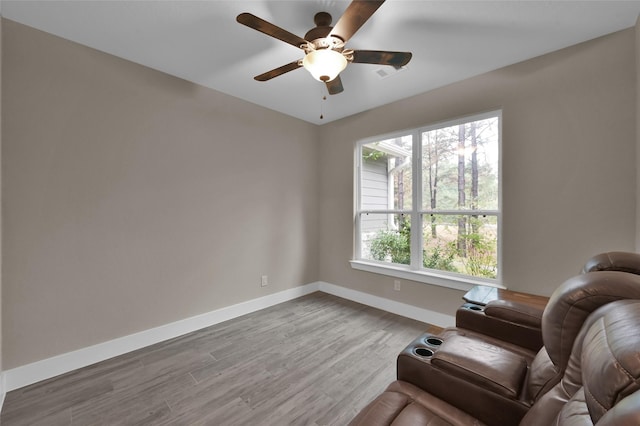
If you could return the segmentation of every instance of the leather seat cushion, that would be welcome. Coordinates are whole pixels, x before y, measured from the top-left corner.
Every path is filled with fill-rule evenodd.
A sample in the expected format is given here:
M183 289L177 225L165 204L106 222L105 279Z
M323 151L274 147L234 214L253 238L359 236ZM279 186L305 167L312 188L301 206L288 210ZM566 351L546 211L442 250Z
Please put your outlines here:
M406 382L396 381L390 384L387 389L368 405L350 422L349 426L408 426L423 425L436 426L467 425L480 426L484 424L460 410Z

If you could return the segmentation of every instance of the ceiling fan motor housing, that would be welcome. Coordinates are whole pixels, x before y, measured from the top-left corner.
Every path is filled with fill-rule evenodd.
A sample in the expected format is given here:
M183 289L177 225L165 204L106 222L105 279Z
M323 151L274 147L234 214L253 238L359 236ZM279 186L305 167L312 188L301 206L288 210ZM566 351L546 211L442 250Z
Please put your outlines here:
M310 50L326 49L327 48L341 52L344 47L344 40L338 36L330 34L333 28L331 25L332 19L331 15L326 12L317 12L314 17L314 22L316 26L307 32L303 38L312 46L306 45L300 47L307 52Z

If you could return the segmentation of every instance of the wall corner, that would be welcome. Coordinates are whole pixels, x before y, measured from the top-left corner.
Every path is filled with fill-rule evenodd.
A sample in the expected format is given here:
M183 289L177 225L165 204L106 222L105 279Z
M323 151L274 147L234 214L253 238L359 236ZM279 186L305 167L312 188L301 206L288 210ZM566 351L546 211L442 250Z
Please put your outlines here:
M636 106L635 116L636 126L636 208L635 215L636 219L635 230L635 250L640 252L640 14L636 20L635 29L635 43L634 47L635 59L635 68L636 82L635 86Z

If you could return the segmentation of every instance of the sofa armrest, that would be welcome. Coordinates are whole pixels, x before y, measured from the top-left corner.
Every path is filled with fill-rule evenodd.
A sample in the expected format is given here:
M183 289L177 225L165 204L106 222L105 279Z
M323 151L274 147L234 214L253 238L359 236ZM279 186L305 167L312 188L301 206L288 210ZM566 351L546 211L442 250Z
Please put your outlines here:
M543 310L534 306L522 303L505 300L497 300L487 303L484 310L485 315L506 321L521 325L540 329L541 325Z
M434 354L431 361L434 367L481 387L508 398L517 399L523 387L524 380L527 370L527 363L524 357L485 342L463 336L451 336Z
M543 345L541 327L541 321L543 310L538 307L523 303L505 300L494 300L483 306L467 303L461 306L456 313L456 328L469 330L479 333L537 352Z
M484 423L505 426L516 426L529 408L530 404L520 398L524 380L523 376L527 367L526 362L522 363L517 355L494 345L482 342L468 346L467 339L461 336L447 336L440 340L441 344L430 344L431 339L440 338L426 334L417 338L397 356L397 379L412 384L446 403L463 410ZM492 366L491 359L496 360L503 357L504 361ZM456 354L465 347L468 355ZM473 356L480 356L476 361L472 360Z

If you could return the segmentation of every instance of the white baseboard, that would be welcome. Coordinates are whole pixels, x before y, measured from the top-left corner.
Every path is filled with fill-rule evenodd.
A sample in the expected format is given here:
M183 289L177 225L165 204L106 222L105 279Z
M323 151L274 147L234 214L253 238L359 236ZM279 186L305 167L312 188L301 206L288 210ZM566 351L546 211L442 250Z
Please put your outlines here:
M406 317L443 327L455 324L455 317L447 315L324 282L315 282L237 304L140 332L46 359L5 371L0 376L0 397L4 398L4 393L120 355L204 328L250 313L315 292L320 291Z
M448 315L425 309L362 292L324 282L319 282L319 290L326 293L373 307L402 316L420 321L441 327L449 327L455 325L455 316Z
M6 394L5 377L5 373L0 373L0 411L1 413Z
M5 380L5 391L7 392L80 368L151 345L235 318L253 312L318 291L319 283L311 283L220 309L112 340L8 370L3 373Z

